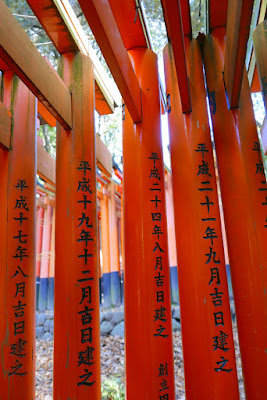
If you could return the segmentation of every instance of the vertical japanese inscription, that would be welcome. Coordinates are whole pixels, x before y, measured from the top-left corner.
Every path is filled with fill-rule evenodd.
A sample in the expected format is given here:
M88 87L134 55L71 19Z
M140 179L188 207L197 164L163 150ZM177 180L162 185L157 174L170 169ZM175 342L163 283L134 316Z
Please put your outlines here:
M27 281L29 277L24 271L25 265L29 256L28 251L28 242L27 225L29 210L27 199L27 192L29 188L25 179L17 179L16 185L14 186L17 191L15 202L13 205L12 217L16 224L16 230L14 236L12 236L12 257L14 261L12 264L12 272L11 277L12 283L12 294L13 302L12 306L14 311L12 318L14 341L10 345L10 353L12 361L9 376L17 376L24 377L28 372L23 363L24 358L27 354L27 343L25 334L26 326L26 322L24 317L25 307L27 307L25 299L28 288L27 285Z
M152 161L149 176L149 185L151 208L152 235L154 242L152 251L153 253L153 263L152 268L154 272L154 280L153 285L155 288L155 292L156 308L153 313L153 322L155 325L155 330L153 334L155 338L166 338L170 335L166 327L167 317L166 313L167 309L165 300L166 296L164 288L164 284L166 277L164 271L169 267L164 262L163 254L166 250L162 240L166 233L163 228L162 223L162 214L164 210L162 206L164 193L162 193L162 188L164 188L164 184L161 180L161 177L159 171L160 160L158 155L156 152L152 152L147 158ZM159 366L158 370L159 388L159 400L168 400L169 396L168 391L169 387L168 382L168 364L163 361Z
M88 213L88 207L92 202L92 198L93 194L90 182L92 178L91 175L91 169L88 161L80 161L77 167L80 177L77 183L77 193L81 196L78 196L77 205L80 211L80 215L77 219L76 232L77 232L76 241L81 244L82 250L77 255L79 266L80 276L76 283L76 286L80 292L79 299L79 312L78 310L81 348L77 354L77 365L79 372L77 382L77 386L92 386L95 382L93 374L90 368L94 363L94 349L92 345L94 333L92 326L92 322L95 317L94 313L94 309L91 304L92 302L93 290L92 281L94 280L90 266L90 260L93 261L94 253L91 246L94 239L92 233L94 227Z
M214 207L217 199L213 193L212 180L216 178L212 176L208 161L204 159L209 151L206 143L198 143L195 152L199 153L198 160L199 158L196 175L200 181L198 189L201 193L202 199L200 203L203 212L201 220L203 222L202 235L203 240L207 243L207 252L205 252L205 267L208 267L210 272L207 284L209 288L209 296L214 308L212 320L216 330L216 335L212 337L211 347L218 353L218 359L214 368L214 372L225 372L230 373L233 369L228 365L229 361L225 356L225 354L230 348L228 347L227 340L228 336L224 322L224 315L222 309L224 292L220 288L221 281L220 278L220 266L221 262L217 255L216 246L217 248L218 233L216 231L216 219L213 214Z

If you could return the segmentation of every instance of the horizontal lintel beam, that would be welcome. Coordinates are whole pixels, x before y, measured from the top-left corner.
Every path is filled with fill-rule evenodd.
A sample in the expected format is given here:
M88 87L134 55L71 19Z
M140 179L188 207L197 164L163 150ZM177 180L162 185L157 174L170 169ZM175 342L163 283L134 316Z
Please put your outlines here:
M37 172L40 176L40 177L46 181L48 181L54 185L55 185L56 181L56 166L55 159L44 149L43 145L43 141L41 137L38 137L37 144Z
M112 165L112 156L111 154L104 143L103 143L98 134L96 134L96 160L97 166L107 177L111 177L113 172Z
M32 0L27 0L28 4L44 29L56 48L60 54L63 54L70 51L79 51L79 46L73 35L68 28L67 24L59 8L60 0L55 3L54 0L44 0L40 1Z
M47 34L60 54L63 54L70 51L79 51L83 54L89 55L93 62L94 66L94 76L96 84L95 91L95 107L100 115L109 114L114 112L114 106L121 103L120 95L118 91L111 82L106 72L100 63L94 51L89 44L88 40L69 2L65 0L44 0L40 2L33 0L26 0Z
M238 108L245 63L247 42L249 37L249 33L253 7L253 0L236 0L236 1L228 3L226 34L226 45L224 69L224 79L228 100L228 104L230 108Z
M0 71L4 72L5 71L9 70L10 69L8 65L6 64L2 58L0 58Z
M79 3L100 48L104 56L117 85L134 122L136 123L142 121L141 108L141 89L126 49L124 45L117 25L108 0L79 0Z
M53 186L56 182L55 161L48 152L44 149L42 139L38 137L37 144L37 171L40 176L46 181L52 182ZM11 147L11 132L12 120L11 113L5 106L1 101L0 104L0 147L8 151ZM111 154L107 148L98 135L96 135L96 160L97 166L107 177L111 177L113 172L112 167L112 158ZM38 108L40 105L38 103Z
M62 80L56 72L40 54L2 0L0 0L0 56L4 61L25 84L48 109L65 129L70 129L72 124L71 109L71 95L68 89Z
M161 0L162 4L167 30L169 40L172 46L173 53L180 95L183 113L189 113L192 111L189 83L185 53L184 36L182 21L181 17L180 0Z
M56 184L56 168L55 159L53 159L49 153L45 150L43 146L42 139L38 137L37 146L37 171L40 176L46 181L53 183L51 184ZM106 176L111 177L112 175L112 157L109 151L102 141L98 135L96 135L96 160L97 166Z

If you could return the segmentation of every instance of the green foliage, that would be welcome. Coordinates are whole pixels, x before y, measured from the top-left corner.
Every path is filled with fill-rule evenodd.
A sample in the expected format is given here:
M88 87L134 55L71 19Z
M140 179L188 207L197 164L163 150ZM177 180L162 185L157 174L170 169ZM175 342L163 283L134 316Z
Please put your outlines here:
M157 53L159 53L167 43L167 34L163 14L160 0L143 0L143 3L148 23L150 33L153 44L154 50Z
M47 125L41 125L40 128L37 133L38 135L39 136L43 138L44 147L47 152L54 158L56 158L56 128L50 126L46 124Z
M102 384L102 400L123 400L125 399L125 395L124 384L121 380L121 379L117 377L113 377L112 379L105 379Z
M56 68L57 62L59 55L56 49L48 37L37 19L30 8L25 0L4 0L5 3L31 40L36 46L42 55L47 57L51 64Z
M99 135L101 139L107 147L110 152L115 159L116 162L120 167L122 155L122 112L121 107L117 107L114 113L109 115L98 116L98 123L96 123L96 130Z
M204 33L205 22L206 12L205 6L207 0L190 0L191 21L192 27L193 37L197 37L199 32Z

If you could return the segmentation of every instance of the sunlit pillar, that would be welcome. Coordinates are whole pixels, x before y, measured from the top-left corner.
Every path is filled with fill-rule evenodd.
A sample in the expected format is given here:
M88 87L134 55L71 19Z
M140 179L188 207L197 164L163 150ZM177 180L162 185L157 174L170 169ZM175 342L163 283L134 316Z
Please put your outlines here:
M103 196L101 200L101 239L102 261L102 276L103 298L103 306L106 308L110 307L111 303L111 296L110 289L111 291L110 282L110 250L109 227L109 209L108 204L109 200L106 188L103 192Z
M58 125L57 132L56 188L55 279L54 349L54 399L75 399L84 400L101 398L100 367L100 328L99 305L99 272L98 268L96 186L95 136L94 129L94 80L92 63L89 58L78 53L69 53L62 55L61 74L64 82L70 89L72 96L72 129L68 132Z
M177 259L176 248L175 229L174 214L173 203L172 180L172 175L168 170L166 173L166 213L167 217L168 239L169 257L169 261L171 284L171 295L172 303L177 304L179 303L178 276L177 273Z
M51 243L52 221L52 213L53 211L48 198L46 198L45 201L44 218L43 225L42 248L41 254L40 277L39 291L38 304L38 310L43 311L47 310L48 283L49 277L49 270L51 251Z
M47 302L47 310L54 310L54 284L55 264L55 207L52 207L51 224L51 230L50 249L49 270L48 281Z
M40 205L37 209L37 217L36 238L36 309L38 309L39 290L40 282L40 271L41 261L42 243L43 229L44 209L42 205Z
M222 236L214 164L207 108L200 47L197 41L186 38L185 47L189 78L192 104L192 113L183 114L180 98L174 61L171 45L167 45L164 50L164 59L167 94L170 98L170 111L168 115L171 157L176 237L177 248L181 322L186 393L187 399L220 400L239 399L234 347Z
M4 93L4 104L12 111L12 124L11 147L9 151L0 150L1 161L0 178L1 187L0 228L1 248L0 267L1 271L0 288L0 332L1 354L0 383L0 398L7 400L26 400L33 399L35 395L35 325L36 299L35 264L35 235L36 193L36 99L26 86L15 76L10 72L6 72L3 79Z
M121 302L121 295L120 276L119 271L120 267L119 262L119 252L118 231L116 203L115 187L115 183L111 181L110 186L110 194L109 217L109 231L110 253L110 277L111 299L111 304L114 306L119 306Z
M126 395L128 400L154 400L164 396L169 400L174 400L174 381L172 335L172 325L167 232L165 202L165 192L163 158L160 125L160 109L158 76L156 55L150 50L140 48L129 51L142 91L142 103L143 121L135 125L125 108L125 119L123 123L124 196L125 256L125 338L126 360Z
M267 253L266 249L267 239L267 189L260 147L256 127L247 76L245 71L244 73L238 109L229 110L227 106L223 77L225 42L225 29L216 29L205 41L203 45L203 52L207 84L218 165L230 264L238 330L246 395L247 400L258 400L267 398L266 374L267 368L267 297L266 293L267 283Z

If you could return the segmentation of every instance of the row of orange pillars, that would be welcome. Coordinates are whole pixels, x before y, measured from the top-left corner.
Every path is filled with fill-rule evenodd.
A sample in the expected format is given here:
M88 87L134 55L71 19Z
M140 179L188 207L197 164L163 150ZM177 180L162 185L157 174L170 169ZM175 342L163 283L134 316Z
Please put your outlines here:
M99 173L97 178L98 184L97 197L99 260L99 297L100 305L105 308L112 307L119 307L123 302L123 272L124 268L123 264L124 256L122 255L124 246L122 242L123 235L122 216L122 208L123 204L122 191L122 172L116 167L113 174L118 177L116 181L106 177L103 173ZM45 192L41 184L37 185L37 212L36 245L36 309L40 311L50 310L54 310L54 286L55 264L55 189L49 183L45 185ZM177 261L175 239L172 190L171 177L171 173L165 166L165 188L169 254L169 259L171 286L171 298L173 304L179 304L179 299L177 269Z
M203 72L203 61L209 99L221 192L246 396L247 400L266 400L267 339L267 223L266 218L267 190L261 153L246 74L243 79L239 109L228 110L223 79L225 31L221 28L213 31L202 43L202 54L198 40L185 39L185 45L193 112L183 115L171 49L167 46L164 52L166 89L170 97L168 118L169 122L175 226L185 383L187 400L235 400L239 398L237 374L213 154ZM124 184L124 283L126 399L131 400L175 400L170 282L162 148L160 126L160 110L157 57L150 49L138 48L129 51L142 91L142 122L134 123L126 108L123 122ZM63 55L60 71L65 84L72 89L72 129L67 131L58 124L57 132L55 246L54 371L53 385L54 399L101 400L100 320L99 315L99 272L97 240L97 197L94 122L94 85L93 68L88 57L71 52ZM5 106L12 109L12 144L10 152L0 149L0 176L0 236L2 248L0 262L5 278L0 280L0 337L1 349L0 400L28 400L34 398L35 366L35 302L34 235L36 167L35 160L35 98L25 85L6 72L3 77Z

